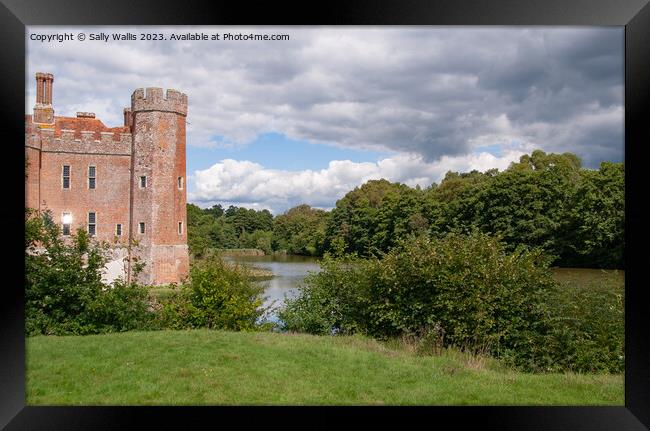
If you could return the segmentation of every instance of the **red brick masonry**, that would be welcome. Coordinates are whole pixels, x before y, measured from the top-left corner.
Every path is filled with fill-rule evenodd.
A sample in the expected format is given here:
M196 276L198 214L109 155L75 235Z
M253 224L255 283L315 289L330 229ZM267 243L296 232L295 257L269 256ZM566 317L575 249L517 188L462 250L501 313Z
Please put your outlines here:
M132 94L131 107L124 108L124 126L108 127L92 113L79 112L76 117L55 117L52 105L53 75L36 73L37 99L33 115L26 115L25 149L27 161L25 185L26 206L42 211L50 210L55 222L62 224L63 213L69 213L72 218L70 228L73 233L78 228L89 229L88 217L91 212L95 213L95 239L108 241L118 246L125 246L133 239L134 252L146 265L139 277L139 281L148 284L178 283L187 276L189 263L186 228L186 119L188 102L185 94L170 89L165 92L159 88L136 89ZM64 188L63 166L69 166L69 188ZM141 176L146 177L146 187L141 187ZM94 189L89 175L94 170ZM121 224L121 235L117 235L117 224ZM140 223L144 223L144 234L140 233Z

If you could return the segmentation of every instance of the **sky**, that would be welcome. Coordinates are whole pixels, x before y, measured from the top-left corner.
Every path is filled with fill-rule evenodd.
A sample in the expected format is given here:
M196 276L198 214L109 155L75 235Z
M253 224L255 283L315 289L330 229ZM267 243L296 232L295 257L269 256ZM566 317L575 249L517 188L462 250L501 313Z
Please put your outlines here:
M53 103L56 115L74 116L77 111L91 111L109 127L122 125L122 112L135 88L157 87L178 89L188 95L187 158L188 201L205 208L217 203L270 210L276 215L302 203L329 210L347 192L369 180L382 178L424 188L442 179L447 171L506 169L511 162L534 150L577 153L586 168L597 168L601 161L621 162L624 158L624 27L448 27L414 26L374 27L115 27L29 27L27 31L26 114L30 114L35 101L35 72L54 73ZM102 34L162 34L166 40L91 40L91 35ZM222 40L224 34L289 35L289 40ZM171 36L189 33L220 34L220 40L171 40ZM36 36L72 33L75 40L38 41ZM77 40L80 32L87 36L84 41Z

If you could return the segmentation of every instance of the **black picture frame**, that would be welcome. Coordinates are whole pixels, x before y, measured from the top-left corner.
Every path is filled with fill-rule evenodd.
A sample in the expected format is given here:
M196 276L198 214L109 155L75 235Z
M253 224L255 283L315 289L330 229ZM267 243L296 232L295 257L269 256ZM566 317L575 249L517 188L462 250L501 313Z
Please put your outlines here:
M321 428L356 419L366 427L393 423L400 426L428 424L432 427L445 423L456 428L472 425L503 430L584 430L647 430L650 425L650 338L644 331L650 324L642 272L647 263L644 246L649 240L648 229L649 211L644 209L645 175L650 134L647 125L650 113L650 7L647 0L506 0L492 1L448 0L435 2L419 0L361 1L332 0L316 4L305 1L303 10L273 2L207 2L162 0L93 2L86 0L0 0L0 37L2 49L2 79L0 83L0 112L5 123L3 144L11 174L5 188L6 203L0 214L5 231L5 250L14 250L24 246L24 190L15 180L25 173L18 160L25 160L22 142L24 135L25 25L217 25L221 24L276 25L577 25L625 26L625 81L626 263L625 284L626 336L625 407L359 407L344 408L286 407L259 407L253 412L245 407L32 407L25 405L24 263L19 252L4 253L5 274L0 305L0 427L11 430L159 428L195 428L204 421L211 427L226 426L226 419L235 421L234 426L250 425Z

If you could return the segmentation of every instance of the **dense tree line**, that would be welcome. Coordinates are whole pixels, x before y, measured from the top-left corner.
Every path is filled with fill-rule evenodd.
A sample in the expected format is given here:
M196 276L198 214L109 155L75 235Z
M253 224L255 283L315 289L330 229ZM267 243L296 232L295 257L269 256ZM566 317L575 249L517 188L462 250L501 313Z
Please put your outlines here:
M193 204L187 204L188 232L188 245L193 255L202 256L209 248L256 248L261 249L268 253L272 252L272 241L273 215L266 209L260 211L233 206L225 210L219 204L206 209L202 209Z
M385 180L371 180L347 193L330 212L317 209L302 204L274 217L266 210L259 211L231 206L225 211L219 204L207 209L188 204L189 245L192 253L200 255L208 248L259 248L267 252L285 250L290 254L321 255L327 251L354 253L360 256L380 255L391 250L400 239L412 234L426 234L432 237L442 236L451 231L469 232L476 228L482 232L500 236L512 251L516 246L541 247L560 266L624 267L624 167L622 163L603 162L598 170L585 169L576 155L569 153L550 155L538 150L529 155L525 155L503 172L493 169L483 172L474 171L466 173L449 172L441 182L423 189Z
M196 256L203 256L209 249L256 248L268 253L280 250L293 254L318 256L324 253L325 222L328 212L302 204L274 218L268 210L256 210L233 206L224 211L221 205L215 205L210 208L202 209L193 204L187 204L188 228L188 244L191 252Z

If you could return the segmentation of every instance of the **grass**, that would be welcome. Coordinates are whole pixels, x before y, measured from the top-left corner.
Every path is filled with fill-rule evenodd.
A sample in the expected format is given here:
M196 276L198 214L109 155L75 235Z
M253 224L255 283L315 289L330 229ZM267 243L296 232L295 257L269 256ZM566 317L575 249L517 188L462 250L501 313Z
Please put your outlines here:
M135 332L87 336L41 336L28 338L26 342L27 401L29 405L380 405L623 405L623 375L525 374L503 368L497 361L448 350L437 356L420 356L398 344L384 344L365 337L320 337L300 334L248 333L202 330L182 331Z
M575 268L552 268L553 277L558 282L565 285L579 287L588 287L607 286L614 289L622 289L624 286L624 270L611 270L597 269Z
M157 300L162 300L167 298L172 295L172 293L176 291L180 291L180 287L174 287L166 285L166 286L149 287L149 293Z
M405 339L382 343L363 337L319 337L300 334L256 333L195 330L183 331L134 332L91 336L40 336L26 339L27 403L31 405L409 405L624 405L623 375L589 374L526 374L507 369L494 359L444 349L436 356L418 356L415 344ZM602 327L593 328L592 334L622 332L622 296L624 292L624 272L557 268L552 271L556 280L565 288L557 300L579 323L595 312L590 303L606 300L620 310L611 314ZM170 287L151 288L152 294L159 298L172 292Z

